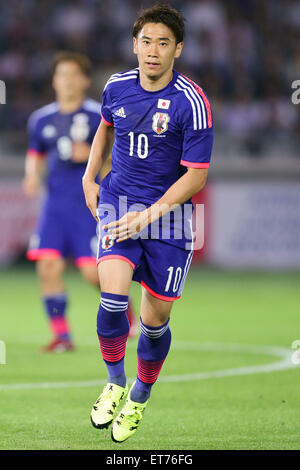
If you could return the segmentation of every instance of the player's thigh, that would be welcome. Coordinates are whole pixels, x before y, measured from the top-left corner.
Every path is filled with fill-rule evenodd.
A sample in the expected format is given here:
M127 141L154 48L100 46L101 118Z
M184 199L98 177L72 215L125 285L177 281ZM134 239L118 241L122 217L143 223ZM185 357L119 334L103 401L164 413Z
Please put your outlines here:
M65 267L65 263L64 259L60 257L54 258L42 258L36 261L36 267L39 279L45 281L55 279L59 279L62 277Z
M164 324L168 319L170 315L173 304L173 301L162 300L156 297L151 294L144 288L142 288L141 313L140 312L143 323L147 325L155 327Z
M118 259L105 259L98 264L98 270L101 292L107 292L122 295L129 295L130 286L132 281L133 269L131 265L125 261Z

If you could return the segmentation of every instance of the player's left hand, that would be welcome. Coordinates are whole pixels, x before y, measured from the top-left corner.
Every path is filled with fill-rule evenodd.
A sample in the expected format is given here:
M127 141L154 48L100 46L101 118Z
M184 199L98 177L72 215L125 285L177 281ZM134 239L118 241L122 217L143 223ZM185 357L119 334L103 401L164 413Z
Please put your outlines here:
M72 156L71 158L73 162L80 163L87 162L89 155L91 147L89 143L83 142L73 142L72 147Z
M111 222L103 227L104 230L108 230L109 233L115 238L117 242L121 242L126 240L132 237L146 228L149 223L149 216L147 210L139 212L130 212L126 213L123 217L118 220Z

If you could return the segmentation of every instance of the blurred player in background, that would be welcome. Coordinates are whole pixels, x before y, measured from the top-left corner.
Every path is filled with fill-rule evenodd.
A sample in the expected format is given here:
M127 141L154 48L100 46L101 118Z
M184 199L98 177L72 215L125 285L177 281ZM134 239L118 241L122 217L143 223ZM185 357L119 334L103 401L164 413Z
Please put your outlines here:
M173 302L181 296L193 254L191 229L191 198L205 186L213 142L212 114L208 98L199 86L173 69L174 59L179 57L183 48L184 20L181 14L167 5L158 5L144 12L135 23L133 30L134 51L137 55L139 68L114 74L108 81L102 95L102 121L94 139L83 183L87 204L94 216L107 219L106 211L111 211L111 222L101 222L98 265L101 290L101 301L98 313L98 333L101 352L108 371L108 382L92 409L91 418L93 426L100 429L112 425L112 439L120 443L132 436L140 425L151 391L169 351L171 340L169 318ZM141 330L137 351L137 377L129 392L124 367L125 350L129 327L125 313L128 303L129 289L133 279L142 284L141 316L140 320ZM94 181L102 164L110 153L112 145L112 170L102 183L98 209L99 185ZM170 230L170 237L152 230L156 221L161 225L163 220ZM121 196L127 199L123 216L119 208ZM175 229L184 224L188 230L178 237ZM128 392L127 400L117 416L117 407ZM190 207L190 215L186 217L185 212ZM174 215L168 219L170 210ZM187 310L186 317L188 323L189 315Z
M70 334L70 329L66 316L68 300L63 278L67 257L72 256L84 279L93 285L99 287L96 259L97 244L96 223L86 206L82 186L82 180L94 136L99 124L101 107L99 103L85 96L90 85L91 65L90 60L84 55L71 52L60 52L53 59L53 85L56 95L56 101L35 111L30 117L28 123L29 147L27 152L23 185L27 197L35 197L39 192L45 167L47 171L47 192L36 231L31 239L27 255L28 259L36 261L41 293L54 339L41 350L45 352L63 352L74 349ZM132 336L135 329L135 320L130 307L127 312L132 328Z

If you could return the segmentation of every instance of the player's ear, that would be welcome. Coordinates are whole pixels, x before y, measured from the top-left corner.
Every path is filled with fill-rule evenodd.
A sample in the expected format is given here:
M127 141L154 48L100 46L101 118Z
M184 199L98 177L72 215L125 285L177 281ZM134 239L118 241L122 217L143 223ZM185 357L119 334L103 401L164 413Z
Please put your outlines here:
M134 54L137 54L137 41L136 37L133 37L133 50Z
M183 42L179 42L176 46L176 49L174 58L179 58L181 54L183 46Z

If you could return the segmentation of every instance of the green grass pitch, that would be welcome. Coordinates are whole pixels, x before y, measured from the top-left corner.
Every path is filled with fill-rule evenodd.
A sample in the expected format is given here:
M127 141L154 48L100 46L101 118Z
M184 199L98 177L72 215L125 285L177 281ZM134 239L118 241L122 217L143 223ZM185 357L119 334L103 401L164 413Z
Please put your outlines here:
M290 367L291 343L300 337L299 274L225 272L204 268L191 271L181 300L175 302L171 318L172 342L171 350L161 372L161 379L155 386L141 426L135 436L122 444L112 443L109 430L95 430L90 423L90 410L102 387L90 381L105 381L106 373L100 354L95 329L99 296L95 289L85 283L74 269L67 270L66 282L70 298L69 316L78 350L74 353L39 355L36 350L50 338L37 289L37 282L33 266L11 268L0 272L1 299L0 338L6 345L6 364L0 366L0 449L131 449L169 450L194 449L300 449L300 367ZM126 371L131 380L136 374L136 339L127 342ZM269 364L285 361L272 353L271 346L281 347L286 363L282 370L269 371ZM134 283L132 297L137 307L140 299L140 286ZM242 370L252 366L252 374L237 374ZM265 372L259 373L259 367L265 367Z

